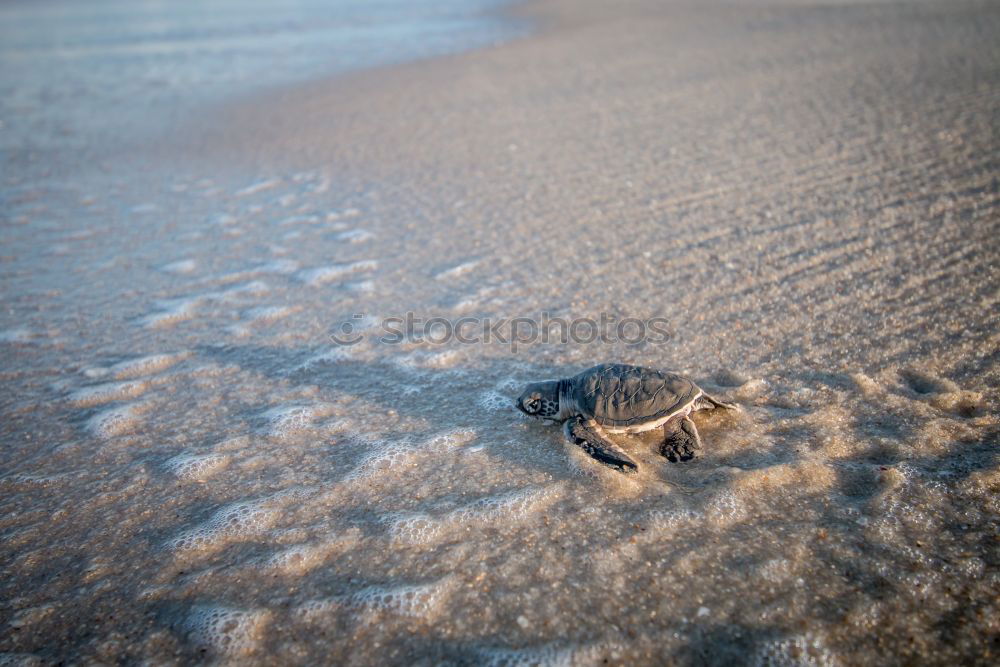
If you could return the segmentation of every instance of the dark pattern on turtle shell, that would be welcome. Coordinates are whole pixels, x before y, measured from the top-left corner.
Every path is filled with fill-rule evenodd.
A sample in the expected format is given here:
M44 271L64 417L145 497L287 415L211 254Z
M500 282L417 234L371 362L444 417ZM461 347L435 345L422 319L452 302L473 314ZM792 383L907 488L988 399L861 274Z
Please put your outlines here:
M629 427L658 419L678 411L693 400L701 390L689 380L673 373L623 364L600 364L572 378L577 404L583 416L594 418L599 425L615 428Z

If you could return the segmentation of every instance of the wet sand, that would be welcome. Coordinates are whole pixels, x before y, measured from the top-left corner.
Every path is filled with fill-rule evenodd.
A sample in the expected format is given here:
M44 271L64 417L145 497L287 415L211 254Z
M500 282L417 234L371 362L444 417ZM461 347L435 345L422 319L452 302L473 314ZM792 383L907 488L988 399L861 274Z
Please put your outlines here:
M23 662L94 661L411 664L989 664L998 654L1000 435L998 140L1000 7L995 3L606 3L540 0L510 10L537 27L531 36L473 52L346 75L213 107L159 144L120 150L135 167L37 186L8 197L10 242L5 279L3 539L0 650ZM742 411L696 416L706 447L696 463L671 464L657 454L656 434L619 438L641 467L630 477L594 462L552 428L523 419L510 406L524 382L566 376L609 359L679 370ZM378 342L375 322L408 312L426 317L663 317L672 333L667 343L431 345ZM332 346L327 335L345 320L372 327L356 346Z

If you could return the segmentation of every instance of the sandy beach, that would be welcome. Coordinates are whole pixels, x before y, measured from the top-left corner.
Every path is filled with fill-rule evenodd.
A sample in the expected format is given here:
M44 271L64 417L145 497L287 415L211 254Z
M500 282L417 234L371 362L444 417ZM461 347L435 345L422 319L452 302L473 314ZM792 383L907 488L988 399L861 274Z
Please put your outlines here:
M1000 6L995 2L620 2L537 0L491 10L506 28L474 48L233 94L81 149L47 125L41 138L4 137L2 376L0 664L123 663L566 665L756 664L773 665L993 664L1000 653L1000 216L997 209L1000 144ZM596 462L550 427L519 415L512 403L526 382L570 376L606 360L677 370L741 410L695 415L705 448L693 463L670 463L657 453L659 432L615 437L640 465L630 476ZM387 340L384 322L409 314L425 323L513 319L663 323L667 336L592 341L503 338L489 342Z
M995 151L996 128L991 4L882 3L810 8L809 3L684 6L636 3L614 8L572 2L531 4L517 10L545 27L539 36L498 48L287 91L276 102L227 108L223 126L211 126L203 158L243 164L293 163L327 167L364 185L378 183L386 215L434 220L402 238L438 249L444 256L489 255L495 274L534 283L536 309L565 307L576 301L665 314L686 332L666 354L707 364L736 364L755 369L768 362L875 371L893 364L929 364L942 374L983 379L995 354ZM408 268L419 272L422 254Z

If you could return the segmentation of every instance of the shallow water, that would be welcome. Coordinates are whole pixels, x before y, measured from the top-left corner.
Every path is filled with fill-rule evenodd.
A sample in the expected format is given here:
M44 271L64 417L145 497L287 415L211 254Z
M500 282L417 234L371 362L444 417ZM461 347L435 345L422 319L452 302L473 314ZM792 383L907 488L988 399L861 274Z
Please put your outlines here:
M346 0L302 0L295 2L215 0L162 3L97 0L90 2L5 3L0 9L0 113L3 119L0 149L22 153L69 150L100 154L129 134L144 137L183 122L210 103L264 88L309 80L318 76L452 53L508 38L523 29L512 21L499 21L487 11L503 4L497 0L418 2ZM61 155L47 166L57 168L74 156Z
M468 189L461 175L436 189L345 174L329 164L296 170L235 165L224 171L170 160L61 175L9 175L3 191L3 477L1 649L14 664L65 660L185 662L203 658L243 663L520 664L684 663L851 664L888 660L986 661L995 652L998 518L995 179L987 168L961 170L929 157L936 180L880 157L867 163L876 198L823 173L811 181L796 162L781 192L754 168L744 191L689 202L683 179L661 189L655 215L627 195L590 202L579 191L513 201L503 185ZM656 453L656 433L620 439L640 465L637 475L623 476L564 443L558 429L522 419L510 404L526 381L564 376L609 359L679 369L741 411L695 416L706 446L698 462L672 466ZM666 316L671 336L665 344L469 345L379 341L379 321L412 311L419 317ZM677 145L717 161L737 130ZM958 151L981 157L996 141L970 120ZM591 208L615 211L630 231L619 243L607 243L607 217L576 215ZM330 341L346 321L364 339L346 347ZM691 237L686 221L728 220ZM975 120L995 95L995 86L964 114ZM859 142L840 159L871 155L871 142ZM789 98L784 113L811 118ZM945 20L944 35L969 36ZM894 261L861 261L881 251Z

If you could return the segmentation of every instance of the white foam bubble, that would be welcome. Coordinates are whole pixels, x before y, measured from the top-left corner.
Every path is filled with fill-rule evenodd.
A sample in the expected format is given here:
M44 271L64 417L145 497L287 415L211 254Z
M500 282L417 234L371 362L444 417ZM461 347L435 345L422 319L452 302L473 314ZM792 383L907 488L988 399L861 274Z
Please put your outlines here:
M320 599L310 600L303 603L296 608L296 614L306 621L319 621L334 611L343 607L342 601L338 598L329 598L325 599Z
M227 300L247 295L256 296L267 294L271 289L269 285L263 281L255 280L240 285L234 286L222 292L209 295L213 298L219 298Z
M292 174L291 179L294 182L299 183L315 181L319 178L318 174L314 171L303 171Z
M360 229L353 229L341 233L337 235L336 240L345 241L351 243L360 243L374 238L374 234L368 230Z
M51 604L43 604L41 605L22 609L9 620L9 627L19 630L23 630L32 626L36 626L52 614L55 610L55 605Z
M405 370L421 372L425 369L445 369L454 368L462 359L460 352L457 348L435 352L417 350L391 358L392 363ZM452 372L462 372L461 369Z
M159 372L168 368L188 357L189 353L176 353L172 354L157 354L126 360L113 365L108 370L111 375L118 379L132 378Z
M603 642L589 645L568 645L561 643L553 643L521 648L499 647L484 647L477 650L477 663L486 667L571 667L608 664L609 660L616 661L620 659L619 647L611 643Z
M532 515L555 500L559 495L561 487L554 484L547 487L529 487L491 495L483 497L450 513L449 520L456 522L479 522L488 523L500 520L505 521L520 519Z
M725 525L744 519L748 513L745 502L740 496L733 492L728 490L720 493L709 503L705 506L705 516L709 518L713 523L720 525Z
M436 434L419 443L414 443L409 437L398 441L377 441L372 443L369 451L356 468L345 476L345 481L371 478L428 453L457 447L467 444L477 437L476 431L469 429L455 429Z
M105 439L124 434L134 430L139 425L144 407L138 404L129 404L109 409L99 413L88 420L87 429L96 436Z
M766 667L833 667L841 663L836 658L825 646L822 640L811 633L808 633L762 643L751 657L750 664Z
M356 208L346 208L341 210L336 210L328 212L326 216L327 221L334 221L343 218L348 218L357 217L362 212Z
M181 454L167 460L164 465L172 473L178 478L188 480L204 480L226 467L230 461L230 457L218 454L199 455Z
M303 224L315 224L319 222L319 217L315 215L295 215L283 219L277 224L280 226L287 226Z
M573 653L571 649L554 645L546 645L538 647L517 649L509 648L498 648L490 647L482 648L477 651L477 663L486 667L572 667L576 664L573 659Z
M186 530L168 542L168 546L175 551L213 550L222 546L229 542L241 540L259 535L267 531L277 520L279 513L270 498L256 500L235 502L220 508L204 523L192 529Z
M323 352L311 357L299 365L296 369L303 370L311 368L318 365L328 364L332 364L351 359L351 347L341 346Z
M165 300L158 302L160 310L144 317L140 321L146 328L161 328L171 326L182 321L188 320L194 317L197 308L205 299L201 296Z
M349 481L370 478L385 472L416 456L419 450L407 440L396 442L382 442L374 445L368 455L364 457L357 467L345 476L345 481Z
M465 274L473 270L480 263L479 260L471 260L440 272L433 277L438 280L445 280L455 278Z
M275 553L265 561L264 567L288 575L302 575L322 565L337 545L333 543L327 542L316 544L304 544L296 545Z
M489 411L512 411L514 402L512 398L495 390L490 390L480 394L476 401L478 406Z
M341 599L343 603L349 606L365 607L369 610L426 618L431 617L441 610L441 608L452 588L452 581L448 578L431 583L384 587L380 586L369 586Z
M27 344L32 342L36 335L27 328L15 328L2 331L0 331L0 343L17 344Z
M300 266L297 261L289 259L276 259L258 266L256 270L261 273L270 274L289 275L297 271Z
M330 265L300 271L296 276L300 281L312 286L318 286L341 279L345 276L364 271L376 270L379 264L373 260L362 260L351 263Z
M478 308L482 305L482 301L476 296L470 296L456 300L451 306L452 309L457 312L464 312Z
M197 646L224 655L245 655L252 652L257 647L271 615L265 610L243 610L211 605L193 607L187 617L184 624L189 640Z
M228 438L215 444L212 448L215 452L237 452L245 449L251 445L251 437L244 435Z
M126 400L140 396L148 389L149 382L136 380L116 383L106 383L83 388L71 393L68 399L77 407L91 406L109 402Z
M321 621L332 612L342 609L358 609L373 614L387 613L426 619L431 619L444 610L449 594L454 588L454 582L450 577L426 584L408 584L384 586L369 586L361 589L352 594L308 601L297 607L297 613L303 618L310 621Z
M450 429L431 436L425 440L421 448L424 449L447 449L465 445L475 440L478 436L478 432L474 429Z
M764 579L775 583L779 583L788 579L793 574L793 562L785 558L775 558L767 561L760 566L757 570L758 574Z
M732 394L735 400L747 402L764 395L769 389L769 384L765 379L758 378L751 379L736 389Z
M515 516L519 513L523 514L530 505L536 494L535 490L524 490L505 493L483 497L453 512L452 517L456 520L467 520L490 521L500 518L509 512L511 516Z
M392 514L384 517L384 521L388 524L390 536L394 539L405 542L418 543L426 543L436 539L447 527L442 521L422 512Z
M671 532L679 527L700 521L701 515L689 509L668 510L656 510L649 513L649 523L654 530L667 532Z
M197 265L194 259L185 259L172 262L164 265L160 267L160 270L164 272L176 274L187 274L193 272Z
M496 384L495 389L497 391L510 394L519 392L527 382L532 381L525 378L509 377Z
M242 197L260 193L278 186L282 180L275 178L263 180L250 184L243 188L238 190L233 194L237 197Z
M331 413L332 406L328 404L313 404L309 405L294 404L271 408L260 415L263 425L263 432L270 437L285 438L296 432L310 429L316 420Z
M262 263L249 268L224 274L215 278L216 282L224 284L242 281L263 275L289 275L294 273L299 270L300 265L297 261L289 259L276 259L271 261Z
M50 246L46 254L53 256L67 256L72 252L74 247L72 245L65 243L58 243ZM112 264L106 264L101 267L106 267Z
M0 478L3 483L12 485L34 487L40 487L47 486L62 479L65 475L34 475L23 473L13 473Z
M242 317L257 323L263 323L276 321L282 319L295 312L296 308L288 306L261 306L246 310L242 313Z
M251 329L247 326L243 325L232 325L225 328L225 330L231 335L238 338L244 338L249 337L252 333Z
M441 369L454 367L460 362L461 358L460 352L456 349L427 354L421 361L422 366L428 368L437 368Z

